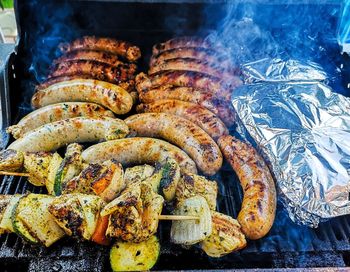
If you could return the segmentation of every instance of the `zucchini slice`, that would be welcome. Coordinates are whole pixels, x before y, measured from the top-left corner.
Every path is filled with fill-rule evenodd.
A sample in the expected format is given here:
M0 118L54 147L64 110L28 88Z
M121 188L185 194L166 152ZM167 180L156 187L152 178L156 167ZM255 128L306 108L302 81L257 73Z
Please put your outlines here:
M15 233L21 237L26 241L33 244L37 244L41 242L34 236L33 235L28 228L22 221L18 216L19 212L20 212L25 209L28 204L29 204L27 200L28 195L27 195L20 198L12 212L11 219L13 227Z
M55 177L54 188L54 192L56 196L61 195L62 193L62 188L63 184L79 174L82 170L83 166L82 157L81 159L82 146L76 143L71 143L67 148L67 150L64 158L59 167Z
M7 232L13 232L15 231L13 227L12 220L12 216L13 212L17 206L17 204L22 196L23 195L13 195L11 199L9 204L8 204L1 221L0 224L0 229L1 229Z
M198 216L200 220L189 220L173 221L172 223L170 236L173 243L177 244L188 245L192 245L199 242L204 240L207 237L211 235L212 231L212 224L211 213L207 202L204 197L200 196L196 196L183 200L174 211L174 214L179 215L187 215Z
M111 266L113 271L141 271L150 270L154 266L158 259L160 252L160 245L157 237L154 235L149 239L140 243L125 242L119 241L114 244L111 249L110 254L110 260Z
M54 186L56 174L63 160L59 154L58 153L54 153L48 169L48 174L47 178L46 185L47 190L50 195L55 195L54 190Z
M9 215L12 213L8 212L7 213L8 209L12 210L14 206L14 204L11 205L11 203L12 199L16 197L17 196L7 195L0 195L0 235L4 233L12 231L8 228L10 227L2 227L2 222L7 220L9 221L8 225L12 228L11 220ZM9 205L12 207L9 208ZM17 199L16 203L18 201ZM6 214L6 219L5 217Z
M53 196L44 195L40 194L28 194L23 201L22 205L25 205L25 207L19 207L17 211L17 219L21 221L28 230L30 234L35 237L43 244L47 247L51 246L55 242L62 238L65 234L64 232L56 223L53 216L49 213L48 208L52 202L54 198Z
M177 186L180 179L180 168L176 161L174 160L167 160L163 167L162 168L162 177L160 181L160 190L162 194L167 202L171 201L174 199Z

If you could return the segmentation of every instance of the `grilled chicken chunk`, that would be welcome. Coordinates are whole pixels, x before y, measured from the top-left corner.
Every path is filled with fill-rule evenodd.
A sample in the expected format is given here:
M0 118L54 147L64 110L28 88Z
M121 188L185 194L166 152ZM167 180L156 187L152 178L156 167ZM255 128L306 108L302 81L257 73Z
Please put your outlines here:
M212 211L212 231L211 235L201 242L201 246L204 251L208 255L212 257L221 257L234 251L239 250L245 247L247 243L245 237L237 220L236 220L231 217L218 212Z
M127 186L132 184L135 183L140 182L150 177L154 172L155 171L154 167L150 165L144 164L145 165L140 165L132 167L126 168L124 176L124 181Z
M54 216L56 223L64 230L67 235L82 238L89 241L94 232L96 227L99 214L105 203L100 197L91 195L78 194L74 194L70 194L62 195L54 199L50 205L48 209L50 213Z
M24 155L22 152L14 150L8 149L7 149L0 152L0 170L3 171L17 171L21 169L23 167Z
M101 217L110 214L109 224L105 235L110 237L117 238L127 241L139 242L147 240L157 231L158 223L158 218L161 213L164 199L161 196L153 192L151 186L145 183L137 183L130 186L117 198L108 204L101 212Z
M29 182L36 186L44 186L46 182L48 174L49 168L50 163L53 156L54 155L50 152L26 152L25 155L24 163L23 164L25 171L29 173L31 175L27 178Z
M176 201L181 202L190 197L198 195L204 197L208 204L211 210L215 211L216 207L216 201L218 189L217 183L215 181L211 181L202 176L197 175L193 174L184 174L180 180L176 189Z
M123 177L123 169L120 163L119 163L114 160L109 160L99 164L89 164L86 168L81 171L81 173L65 183L62 189L62 194L73 193L79 193L92 194L99 195L104 201L109 202L116 198L121 191L125 188L125 183Z

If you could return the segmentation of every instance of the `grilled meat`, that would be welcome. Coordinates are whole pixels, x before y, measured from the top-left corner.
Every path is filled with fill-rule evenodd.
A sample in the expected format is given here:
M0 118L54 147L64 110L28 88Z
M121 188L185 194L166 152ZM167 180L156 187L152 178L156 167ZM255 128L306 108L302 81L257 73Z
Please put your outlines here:
M129 93L122 88L116 85L101 81L86 79L74 79L76 80L63 81L49 86L45 89L38 89L32 98L32 107L37 108L57 103L68 102L92 102L105 107L117 114L125 114L131 110L133 103L133 99Z
M75 40L70 43L65 43L58 46L64 52L68 52L82 49L86 49L104 51L112 53L120 56L130 61L135 61L140 58L141 52L139 48L127 42L113 39L109 38L100 38L93 36L85 36Z
M222 156L219 148L214 141L208 134L199 127L187 120L178 116L164 113L145 113L129 116L125 121L131 130L136 132L138 136L162 138L178 146L186 152L196 163L199 169L201 169L206 175L213 175L219 170L222 164Z
M238 216L238 221L242 227L242 230L249 239L255 240L263 237L268 233L272 226L274 221L276 210L276 191L274 181L270 172L266 164L263 159L252 146L228 135L219 138L218 143L224 155L236 173L242 186L244 195L241 210Z
M204 197L208 204L210 209L216 211L216 200L218 191L218 187L216 181L211 181L202 176L197 175L193 174L183 174L180 180L176 189L176 201L179 202L183 201L188 198L198 195Z
M64 62L72 61L77 60L90 60L108 64L113 66L117 66L122 64L121 60L119 59L117 55L106 52L100 51L81 49L82 50L71 51L66 53L59 58L54 61L54 64L58 64Z
M158 139L133 137L135 138L129 138L111 141L94 145L85 150L82 155L85 162L90 163L102 162L112 158L125 165L145 164L144 163L152 164L156 162L165 163L168 158L172 158L177 161L183 173L197 173L196 165L185 152L173 145Z
M199 105L194 103L177 100L167 99L169 100L158 100L148 104L141 104L137 106L137 111L142 112L167 113L176 115L186 119L192 122L201 128L206 132L214 139L216 139L222 135L228 134L228 130L222 121L214 114L210 111L203 107Z
M11 126L7 128L7 132L12 134L15 139L22 137L27 133L43 125L57 121L69 118L78 117L90 117L94 118L103 117L114 117L114 114L110 111L105 109L99 105L94 103L74 102L64 102L66 103L61 103L49 105L34 111L27 115L23 118L15 125Z
M134 75L136 71L136 66L132 64L124 64L122 63L117 66L113 66L108 64L90 60L73 60L57 64L54 69L48 77L49 78L66 76L83 75L89 75L90 78L109 82L115 84L119 84L119 83L134 79Z
M143 165L139 165L132 167L127 168L125 171L124 177L124 181L127 186L132 184L134 183L141 182L148 178L152 176L155 170L153 166L145 164Z
M219 45L213 43L207 39L205 39L198 37L185 36L183 37L179 37L171 39L163 43L157 44L153 46L153 50L152 51L153 55L157 55L163 52L164 51L170 50L178 48L203 48L210 49L219 48L221 49Z
M127 126L124 121L118 119L106 118L108 117L96 119L92 118L78 117L54 122L40 127L28 133L23 138L17 139L7 148L19 151L29 151L33 152L42 151L50 151L55 150L69 143L80 142L94 142L102 140L111 140L125 137L129 131Z
M181 58L170 59L166 60L161 63L151 66L149 70L149 74L151 75L166 71L190 71L202 73L202 74L219 78L226 81L231 81L235 82L240 80L230 71L226 71L219 63L214 64L210 63L205 60L194 59L181 57Z
M137 183L130 186L117 198L105 207L101 214L106 215L111 214L106 234L107 236L121 239L125 241L141 242L147 240L157 231L158 223L158 218L161 213L164 199L161 196L153 192L151 186L145 183Z

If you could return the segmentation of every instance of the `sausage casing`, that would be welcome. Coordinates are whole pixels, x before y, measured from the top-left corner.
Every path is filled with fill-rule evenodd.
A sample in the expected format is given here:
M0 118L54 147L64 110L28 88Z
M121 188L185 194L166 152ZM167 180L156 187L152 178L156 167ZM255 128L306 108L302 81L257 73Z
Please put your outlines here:
M141 104L137 106L137 111L142 112L167 113L176 115L184 118L192 122L202 128L206 132L214 139L216 139L222 135L228 134L228 130L222 121L214 114L210 111L203 107L197 104L178 100L169 99L167 100L158 100L148 104Z
M133 79L136 71L136 65L132 64L124 64L122 63L117 66L114 66L96 61L90 60L71 60L73 61L62 62L56 65L48 78L65 76L84 75L89 75L91 78L112 83L117 84Z
M133 103L133 99L127 91L116 85L110 83L88 79L75 79L77 80L63 81L49 86L45 89L38 89L32 98L32 106L35 108L39 108L47 105L64 102L91 102L102 105L117 114L125 114L131 110Z
M214 94L201 90L203 89L197 89L185 87L174 87L165 86L157 88L142 91L144 90L139 90L139 96L140 100L144 103L151 103L159 100L166 99L174 99L187 102L195 103L209 110L215 114L228 126L232 126L235 122L235 118L229 102L218 98Z
M77 51L72 51L68 52L59 58L54 61L54 64L58 64L58 63L71 61L78 60L91 60L100 62L115 66L122 64L121 60L117 57L117 55L106 52L101 51L89 50L75 50Z
M213 175L221 168L222 162L222 155L219 148L213 139L202 129L193 123L185 119L172 114L160 113L144 113L131 116L124 120L131 130L136 132L138 136L162 138L178 146L182 149L195 161L198 168L207 175Z
M11 126L7 128L7 132L12 134L16 140L21 137L28 132L45 124L50 123L61 120L76 117L109 117L113 118L114 114L110 111L97 104L93 103L75 102L64 102L66 103L61 103L49 105L36 110L30 113L24 117L15 125Z
M171 39L163 43L160 43L153 46L153 50L152 51L153 55L157 55L164 51L179 48L204 48L211 49L220 48L220 46L211 42L211 41L198 37L185 36L183 37L179 37Z
M134 138L128 138L105 142L94 145L86 149L82 154L83 160L88 163L99 163L109 159L114 159L124 165L154 164L156 162L165 163L168 158L172 158L179 164L180 168L183 173L198 173L194 162L184 151L173 145L162 140L151 138L144 138L136 137Z
M102 118L93 118L77 117L46 124L28 133L23 137L13 142L8 148L13 150L25 152L53 151L69 143L82 142L95 142L103 140L111 140L125 137L129 131L128 127L125 122L119 119L106 117Z
M75 40L70 43L66 43L60 44L59 48L64 52L68 52L77 50L82 49L87 49L103 51L110 52L116 54L125 58L130 61L135 61L141 57L141 52L139 48L133 45L128 42L109 38L100 38L93 36L85 36Z
M244 195L242 204L242 208L237 218L241 226L244 233L248 238L253 240L262 238L268 233L272 226L274 221L276 210L276 192L274 180L266 164L263 159L252 146L228 135L219 138L218 143L222 152L236 173L242 186Z

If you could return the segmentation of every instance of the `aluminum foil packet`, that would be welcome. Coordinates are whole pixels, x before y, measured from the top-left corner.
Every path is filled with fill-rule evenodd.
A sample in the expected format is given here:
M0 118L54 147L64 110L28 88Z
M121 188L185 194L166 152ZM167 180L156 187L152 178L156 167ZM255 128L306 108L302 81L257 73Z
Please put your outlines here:
M326 85L319 81L324 81L326 77L321 77L325 73L316 66L298 66L298 61L289 61L287 65L294 63L296 67L288 69L280 69L281 62L274 60L259 67L264 67L259 72L261 76L257 83L243 86L233 91L232 102L236 112L238 121L238 132L254 143L268 162L276 179L279 196L286 208L291 219L295 222L317 228L319 222L332 217L350 214L350 203L349 199L350 185L350 99L334 92ZM252 83L252 78L256 78L256 66L244 71L247 81ZM269 78L265 82L262 78ZM248 72L255 71L253 75ZM278 71L285 74L281 76ZM276 62L280 67L275 67ZM272 77L270 71L274 71ZM301 77L300 71L304 71Z

